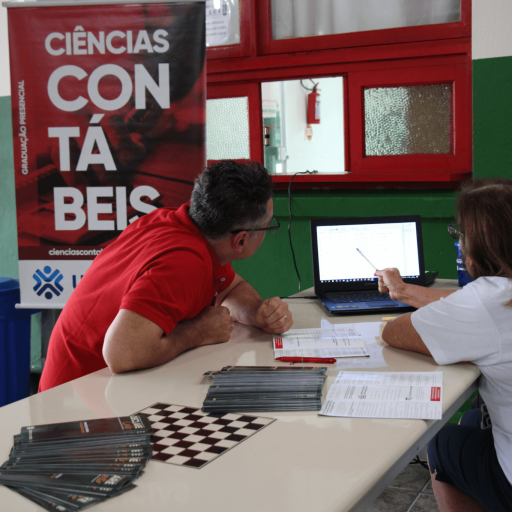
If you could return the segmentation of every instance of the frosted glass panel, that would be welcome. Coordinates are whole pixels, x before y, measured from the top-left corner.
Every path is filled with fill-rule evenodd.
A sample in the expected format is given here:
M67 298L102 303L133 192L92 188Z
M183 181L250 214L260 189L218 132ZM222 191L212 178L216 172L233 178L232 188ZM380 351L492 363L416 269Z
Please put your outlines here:
M215 99L207 100L206 125L207 147L207 160L234 159L250 159L248 97L234 97L236 98Z
M428 154L443 154L452 153L453 111L453 99L452 84L433 84L429 85L394 87L370 88L364 90L365 144L367 156L384 155Z
M306 0L272 0L272 21L273 39L297 38L365 31L453 22L460 21L460 0Z
M209 47L231 45L240 43L239 3L239 0L206 0L205 4L206 8L206 46Z

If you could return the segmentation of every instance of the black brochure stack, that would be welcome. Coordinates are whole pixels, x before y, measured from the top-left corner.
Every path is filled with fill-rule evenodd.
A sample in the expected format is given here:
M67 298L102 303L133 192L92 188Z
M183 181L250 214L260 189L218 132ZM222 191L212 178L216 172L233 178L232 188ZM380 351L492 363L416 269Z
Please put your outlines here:
M213 376L213 382L208 391L202 408L203 412L233 412L266 411L307 410L320 410L321 406L322 389L326 378L326 367L278 366L271 367L249 366L233 366L224 368L218 372L208 372L205 376Z
M136 414L132 416L23 427L19 435L14 435L14 445L8 459L0 468L0 483L10 488L48 510L64 512L80 510L119 495L134 488L133 481L141 475L152 454L150 441L153 431L146 415Z

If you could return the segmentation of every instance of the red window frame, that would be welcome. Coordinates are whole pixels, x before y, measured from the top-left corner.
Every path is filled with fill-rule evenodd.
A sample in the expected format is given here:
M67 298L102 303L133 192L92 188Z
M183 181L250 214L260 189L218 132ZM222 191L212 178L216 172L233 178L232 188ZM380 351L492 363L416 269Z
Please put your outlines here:
M207 100L240 97L248 97L249 136L249 144L250 160L263 162L263 126L261 120L261 91L259 83L248 83L244 84L235 84L209 85L207 88ZM213 164L217 160L207 160L207 165ZM245 160L234 159L238 161L243 161Z
M350 171L354 173L371 172L395 172L420 173L424 172L447 173L468 171L471 160L471 140L465 127L470 126L471 121L468 115L469 86L466 66L461 64L455 65L400 69L389 69L377 71L353 72L348 79L348 90L351 120L350 137ZM367 156L365 150L364 93L365 88L436 84L437 83L451 83L453 87L453 154L428 154L373 156Z
M317 186L333 188L362 188L387 186L455 188L464 179L471 175L472 167L471 42L471 0L461 0L461 21L453 23L281 40L271 41L270 0L241 0L241 44L207 49L207 70L208 98L246 95L235 93L248 85L257 86L257 92L252 88L250 104L251 158L263 162L263 140L261 102L257 105L253 98L260 97L260 82L338 76L345 76L345 148L347 173L335 174L297 175L292 182L295 188L309 188ZM404 155L376 160L361 157L364 131L361 94L352 92L358 81L368 74L381 73L395 75L400 70L419 68L437 77L442 67L458 66L454 76L455 86L454 95L455 101L454 120L456 129L454 138L455 156L443 162L443 155ZM294 174L276 175L277 186L285 188ZM432 83L427 76L426 83Z
M250 22L255 18L254 9L254 4L249 0L239 0L239 17L240 39L240 43L231 45L207 47L206 52L207 59L211 60L242 57L251 55L253 46L255 45L256 37L254 24Z
M276 54L303 51L324 50L336 48L361 47L386 44L437 40L442 39L452 39L462 37L471 37L471 0L461 0L461 18L459 22L378 30L298 38L293 38L276 40L272 39L271 0L258 0L258 46L260 54Z

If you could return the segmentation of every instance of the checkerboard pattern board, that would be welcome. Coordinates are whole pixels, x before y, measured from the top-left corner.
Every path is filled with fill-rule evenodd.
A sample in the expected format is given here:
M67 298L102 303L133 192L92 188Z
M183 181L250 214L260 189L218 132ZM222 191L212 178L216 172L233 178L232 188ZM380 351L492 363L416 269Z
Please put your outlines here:
M153 455L151 459L177 465L198 468L202 467L272 423L276 419L228 413L206 413L197 408L161 403L157 403L139 412L148 416L154 430Z

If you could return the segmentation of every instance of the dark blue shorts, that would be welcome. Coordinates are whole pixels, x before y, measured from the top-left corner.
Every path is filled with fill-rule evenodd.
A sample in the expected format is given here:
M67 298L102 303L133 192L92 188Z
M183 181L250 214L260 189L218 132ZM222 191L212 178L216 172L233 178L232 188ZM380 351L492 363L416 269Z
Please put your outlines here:
M464 414L460 425L446 425L430 442L428 448L429 465L432 473L437 473L435 480L450 484L476 499L488 512L510 512L512 508L512 486L505 475L497 459L492 432L492 428L481 429L481 412L478 408Z

